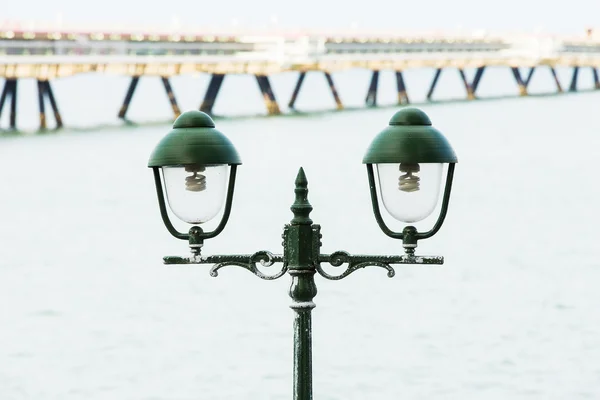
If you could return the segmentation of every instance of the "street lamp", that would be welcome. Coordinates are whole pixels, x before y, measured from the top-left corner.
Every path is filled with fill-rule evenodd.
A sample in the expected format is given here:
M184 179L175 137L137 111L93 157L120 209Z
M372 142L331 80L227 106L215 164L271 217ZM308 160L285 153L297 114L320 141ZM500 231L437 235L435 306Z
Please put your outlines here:
M293 301L291 308L295 311L294 328L294 347L293 400L312 400L312 338L311 315L317 290L314 279L315 272L329 280L339 280L359 269L369 266L376 266L386 269L389 278L396 274L391 264L443 264L443 256L415 256L416 241L431 237L440 229L447 211L456 157L452 148L444 136L432 126L426 114L416 108L404 108L393 116L388 127L375 137L363 159L367 169L374 214L381 229L390 237L402 240L405 254L390 256L368 255L352 255L344 251L337 251L331 254L320 254L321 240L320 225L314 224L309 215L313 209L308 200L308 183L303 168L299 170L295 182L295 200L291 207L293 218L283 229L283 252L278 256L266 250L244 255L202 255L201 250L204 240L217 236L225 227L231 210L237 165L241 164L240 157L231 142L217 129L209 116L199 111L184 112L174 123L173 128L159 143L151 155L148 166L153 169L161 216L169 232L178 239L188 240L192 256L184 257L164 256L164 264L213 264L210 272L211 276L218 276L218 270L226 266L237 266L248 270L263 279L274 280L288 272L292 279L289 294ZM385 208L394 219L409 223L420 221L432 213L438 203L443 165L448 164L444 193L439 217L431 230L421 233L413 226L406 226L402 232L394 232L386 226L380 211L378 196L379 190ZM188 233L178 232L171 222L167 211L162 180L166 189L166 198L171 210L179 219L192 225ZM220 223L212 232L205 232L199 225L209 221L218 214L223 204L223 198L225 207ZM347 263L347 268L336 276L323 271L322 262L337 267ZM258 269L258 265L268 267L281 262L281 270L267 275ZM373 163L378 171L376 181Z
M389 126L376 136L369 147L363 159L367 167L372 204L375 217L382 231L390 237L403 240L403 244L406 254L413 255L419 239L425 239L431 237L441 228L447 212L455 165L457 158L449 142L437 129L433 128L429 117L419 109L405 108L394 115L390 121ZM401 233L390 230L381 217L373 168L373 164L377 166L378 182L385 208L395 219L408 223L421 221L431 214L438 202L443 168L443 164L448 164L446 181L440 214L433 228L423 233L418 232L414 226L406 226Z
M233 197L237 165L241 164L240 157L229 139L216 129L213 121L207 114L197 111L183 113L174 123L172 131L161 140L151 155L148 165L153 171L161 215L167 229L176 238L188 240L194 259L198 259L204 239L214 238L224 229L230 214ZM188 234L178 232L172 224L168 216L159 169L161 169L168 203L172 211L180 220L193 225ZM197 225L212 220L221 209L225 197L225 208L221 221L214 231L206 233ZM226 186L227 178L229 168L229 182Z

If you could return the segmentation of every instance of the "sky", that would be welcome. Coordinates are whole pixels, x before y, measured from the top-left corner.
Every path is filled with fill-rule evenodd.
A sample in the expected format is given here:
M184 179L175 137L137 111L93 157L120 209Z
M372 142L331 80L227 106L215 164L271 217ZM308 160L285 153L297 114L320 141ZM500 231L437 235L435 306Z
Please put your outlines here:
M71 0L54 0L50 1L34 0L35 6L29 1L12 1L9 7L3 7L0 23L8 21L19 21L23 23L34 20L51 22L62 21L64 25L77 24L164 27L180 26L204 28L255 28L282 29L299 28L322 29L357 29L366 31L376 29L427 30L482 29L490 31L521 31L576 34L584 32L587 27L600 27L600 0L571 0L567 2L540 0L506 0L493 2L482 0L432 0L410 1L371 0L366 1L303 0L298 2L267 0L221 0L212 2L187 0L152 1L112 0L93 1Z

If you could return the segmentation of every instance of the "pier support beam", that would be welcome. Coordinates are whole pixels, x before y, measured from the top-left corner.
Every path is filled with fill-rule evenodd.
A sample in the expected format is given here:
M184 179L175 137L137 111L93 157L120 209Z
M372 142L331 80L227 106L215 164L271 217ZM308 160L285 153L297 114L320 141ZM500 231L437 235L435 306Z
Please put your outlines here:
M10 88L9 81L7 80L5 80L5 84L4 84L2 92L0 95L0 118L2 113L2 112L6 99L7 96L10 95Z
M475 96L474 91L471 84L469 83L465 73L463 69L459 68L458 70L465 87L467 94L467 98L470 100L474 100Z
M337 107L338 110L342 110L344 108L338 93L331 75L329 72L324 72L324 73L332 94L336 103Z
M365 102L368 107L377 107L377 93L378 89L379 71L377 70L373 70L371 79L367 95L365 99Z
M294 109L295 103L299 92L304 80L306 75L305 71L300 72L300 73L295 87L289 102L287 106L291 109Z
M473 95L476 92L482 77L485 70L485 66L480 66L482 67L477 68L474 78L471 84Z
M43 81L46 95L47 96L53 111L56 123L56 127L57 129L63 127L63 124L61 116L57 106L57 102L56 101L49 81Z
M398 105L406 104L410 104L409 98L407 94L407 91L403 77L402 71L395 71L397 85L398 101Z
M255 75L260 89L263 95L264 101L269 115L276 115L281 113L269 80L268 76L264 75Z
M181 115L181 112L178 105L168 78L163 76L161 79L171 105L175 119Z
M118 118L125 120L128 109L131 101L140 79L139 75L132 76L132 77L122 105L118 114ZM175 118L177 118L181 113L178 105L168 77L162 76L161 77L162 82L169 99L173 112Z
M39 116L40 120L40 130L45 130L46 128L46 123L45 106L44 102L45 92L45 88L44 84L42 80L38 80L37 82L38 94Z
M522 96L528 96L528 87L536 67L531 67L526 78L523 79L520 72L519 67L511 67L512 72L519 87L519 94Z
M574 92L577 91L577 83L579 70L579 66L574 66L573 68L573 72L571 81L569 89L570 92Z
M17 79L13 78L9 78L11 79L6 79L2 93L0 95L0 118L7 98L10 98L11 104L10 103L9 125L10 129L14 130L16 129L17 97Z
M336 104L338 110L342 110L344 108L339 96L332 77L329 72L324 72L324 74ZM299 76L295 87L288 105L289 109L294 109L296 100L300 89L303 83L306 76L306 72L302 71ZM369 97L368 95L366 101L368 101Z
M212 116L212 110L214 106L216 99L222 85L225 75L223 74L212 74L203 100L199 109L199 110L208 114Z
M7 98L10 98L11 102L11 106L9 118L9 124L11 129L16 129L16 106L17 80L13 78L14 79L6 79L2 93L0 96L0 116L2 115L2 111Z
M434 91L440 76L442 69L441 68L437 68L429 90L427 94L427 100L430 101L432 97Z
M45 101L47 97L49 102L54 114L56 125L56 129L63 127L62 119L60 115L54 95L49 81L45 80L37 80L38 96L39 115L40 121L40 130L43 130L47 129L47 119L45 111Z
M551 66L549 67L557 88L558 93L562 93L563 91L563 89L557 75L556 71L554 67Z
M600 83L597 68L593 67L591 67L594 81L594 87L596 90L600 89Z
M9 122L10 126L11 129L16 130L17 107L17 88L18 80L13 78L12 83L11 106Z
M130 84L125 97L121 108L119 112L118 117L121 119L125 119L125 117L135 90L139 81L140 76L133 76L131 80Z
M519 93L522 97L527 95L527 89L525 84L521 76L520 71L518 67L511 67L511 70L519 88Z
M469 83L468 79L464 70L460 68L458 69L462 80L464 84L467 94L467 99L472 100L477 99L475 94L482 76L486 66L482 66L477 68L472 82Z

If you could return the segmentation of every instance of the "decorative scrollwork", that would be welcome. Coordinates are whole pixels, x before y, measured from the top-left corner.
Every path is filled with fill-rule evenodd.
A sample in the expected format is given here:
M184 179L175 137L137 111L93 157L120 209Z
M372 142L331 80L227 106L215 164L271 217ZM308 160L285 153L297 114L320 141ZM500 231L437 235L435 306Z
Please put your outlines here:
M377 266L387 270L387 276L391 278L395 276L395 270L386 262L375 256L367 259L368 256L353 256L344 251L338 251L328 255L320 255L319 262L315 267L319 274L330 280L338 280L344 278L356 270L370 266ZM320 262L327 262L334 267L338 267L344 264L348 264L347 268L341 275L333 275L329 274L322 269Z
M387 274L390 278L395 275L395 271L390 264L410 264L441 265L444 261L443 257L439 256L417 256L411 255L389 256L365 255L352 255L344 251L338 251L328 255L320 255L317 265L315 267L318 273L327 279L334 280L338 280L347 276L356 270L370 266L375 266L383 268L387 270ZM347 268L341 275L331 275L324 271L319 263L326 262L334 267L338 267L344 264L348 264Z
M279 255L274 255L270 252L266 251L260 251L251 255L211 256L206 257L203 261L203 263L212 263L216 264L210 269L210 274L213 278L218 276L218 270L226 266L236 266L241 267L251 272L260 278L266 280L273 280L279 278L284 275L287 270L287 263L285 263L280 271L272 275L265 274L258 269L258 263L263 267L269 267L278 262L283 262L283 257Z

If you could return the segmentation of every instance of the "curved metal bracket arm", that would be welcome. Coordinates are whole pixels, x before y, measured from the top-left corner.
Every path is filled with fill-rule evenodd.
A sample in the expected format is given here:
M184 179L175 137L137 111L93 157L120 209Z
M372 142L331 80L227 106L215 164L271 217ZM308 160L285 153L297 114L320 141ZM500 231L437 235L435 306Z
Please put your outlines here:
M387 235L395 239L403 239L403 233L397 232L392 231L385 223L382 217L380 210L375 181L373 168L373 164L366 164L367 166L369 184L373 210L376 220L382 231Z
M227 194L224 213L218 226L212 232L204 232L201 230L195 230L195 240L201 240L213 238L222 232L228 221L231 211L236 177L237 165L231 165ZM176 238L184 240L189 240L191 236L190 234L179 232L170 221L167 210L160 175L159 168L154 166L153 170L160 211L164 223L168 231Z
M319 261L315 267L318 273L325 278L331 280L338 280L346 277L356 270L370 266L375 266L383 268L387 270L387 276L391 278L395 276L395 271L390 264L414 264L437 265L443 264L444 260L442 256L411 256L407 255L395 256L359 255L352 255L344 251L338 251L329 255L325 254L319 255ZM328 263L334 267L338 267L344 264L348 264L346 270L342 273L338 275L332 275L325 272L321 266L320 263Z
M170 221L166 207L162 186L159 169L158 167L152 167L153 171L155 183L161 216L164 223L168 231L176 238L184 240L188 240L190 236L186 233L182 233L177 230Z
M212 232L205 232L201 233L200 238L203 239L209 239L215 237L222 232L224 228L228 221L231 211L234 191L236 175L237 165L230 165L230 173L226 199L225 208L223 215L219 224Z
M414 234L414 239L419 240L431 237L439 231L445 219L447 213L453 178L455 166L455 163L449 163L446 182L442 204L442 206L439 217L432 229L424 233L416 232ZM386 225L382 217L380 210L375 181L373 168L373 164L367 164L368 176L372 203L373 211L377 222L383 232L390 237L397 239L404 239L404 232L394 232Z
M267 251L260 251L250 255L227 255L197 256L185 257L169 256L163 258L165 264L214 264L210 270L210 275L214 277L218 276L218 271L225 266L237 266L245 269L262 279L269 280L274 280L284 275L287 271L287 265L282 255L275 255ZM276 263L283 263L281 270L276 273L271 275L265 274L258 269L259 265L263 267L269 267Z
M449 202L452 184L455 166L455 163L450 163L448 167L447 177L446 182L443 199L442 206L438 219L432 229L426 232L422 233L417 232L415 235L416 240L425 239L431 237L437 233L441 227L445 219L447 213Z

